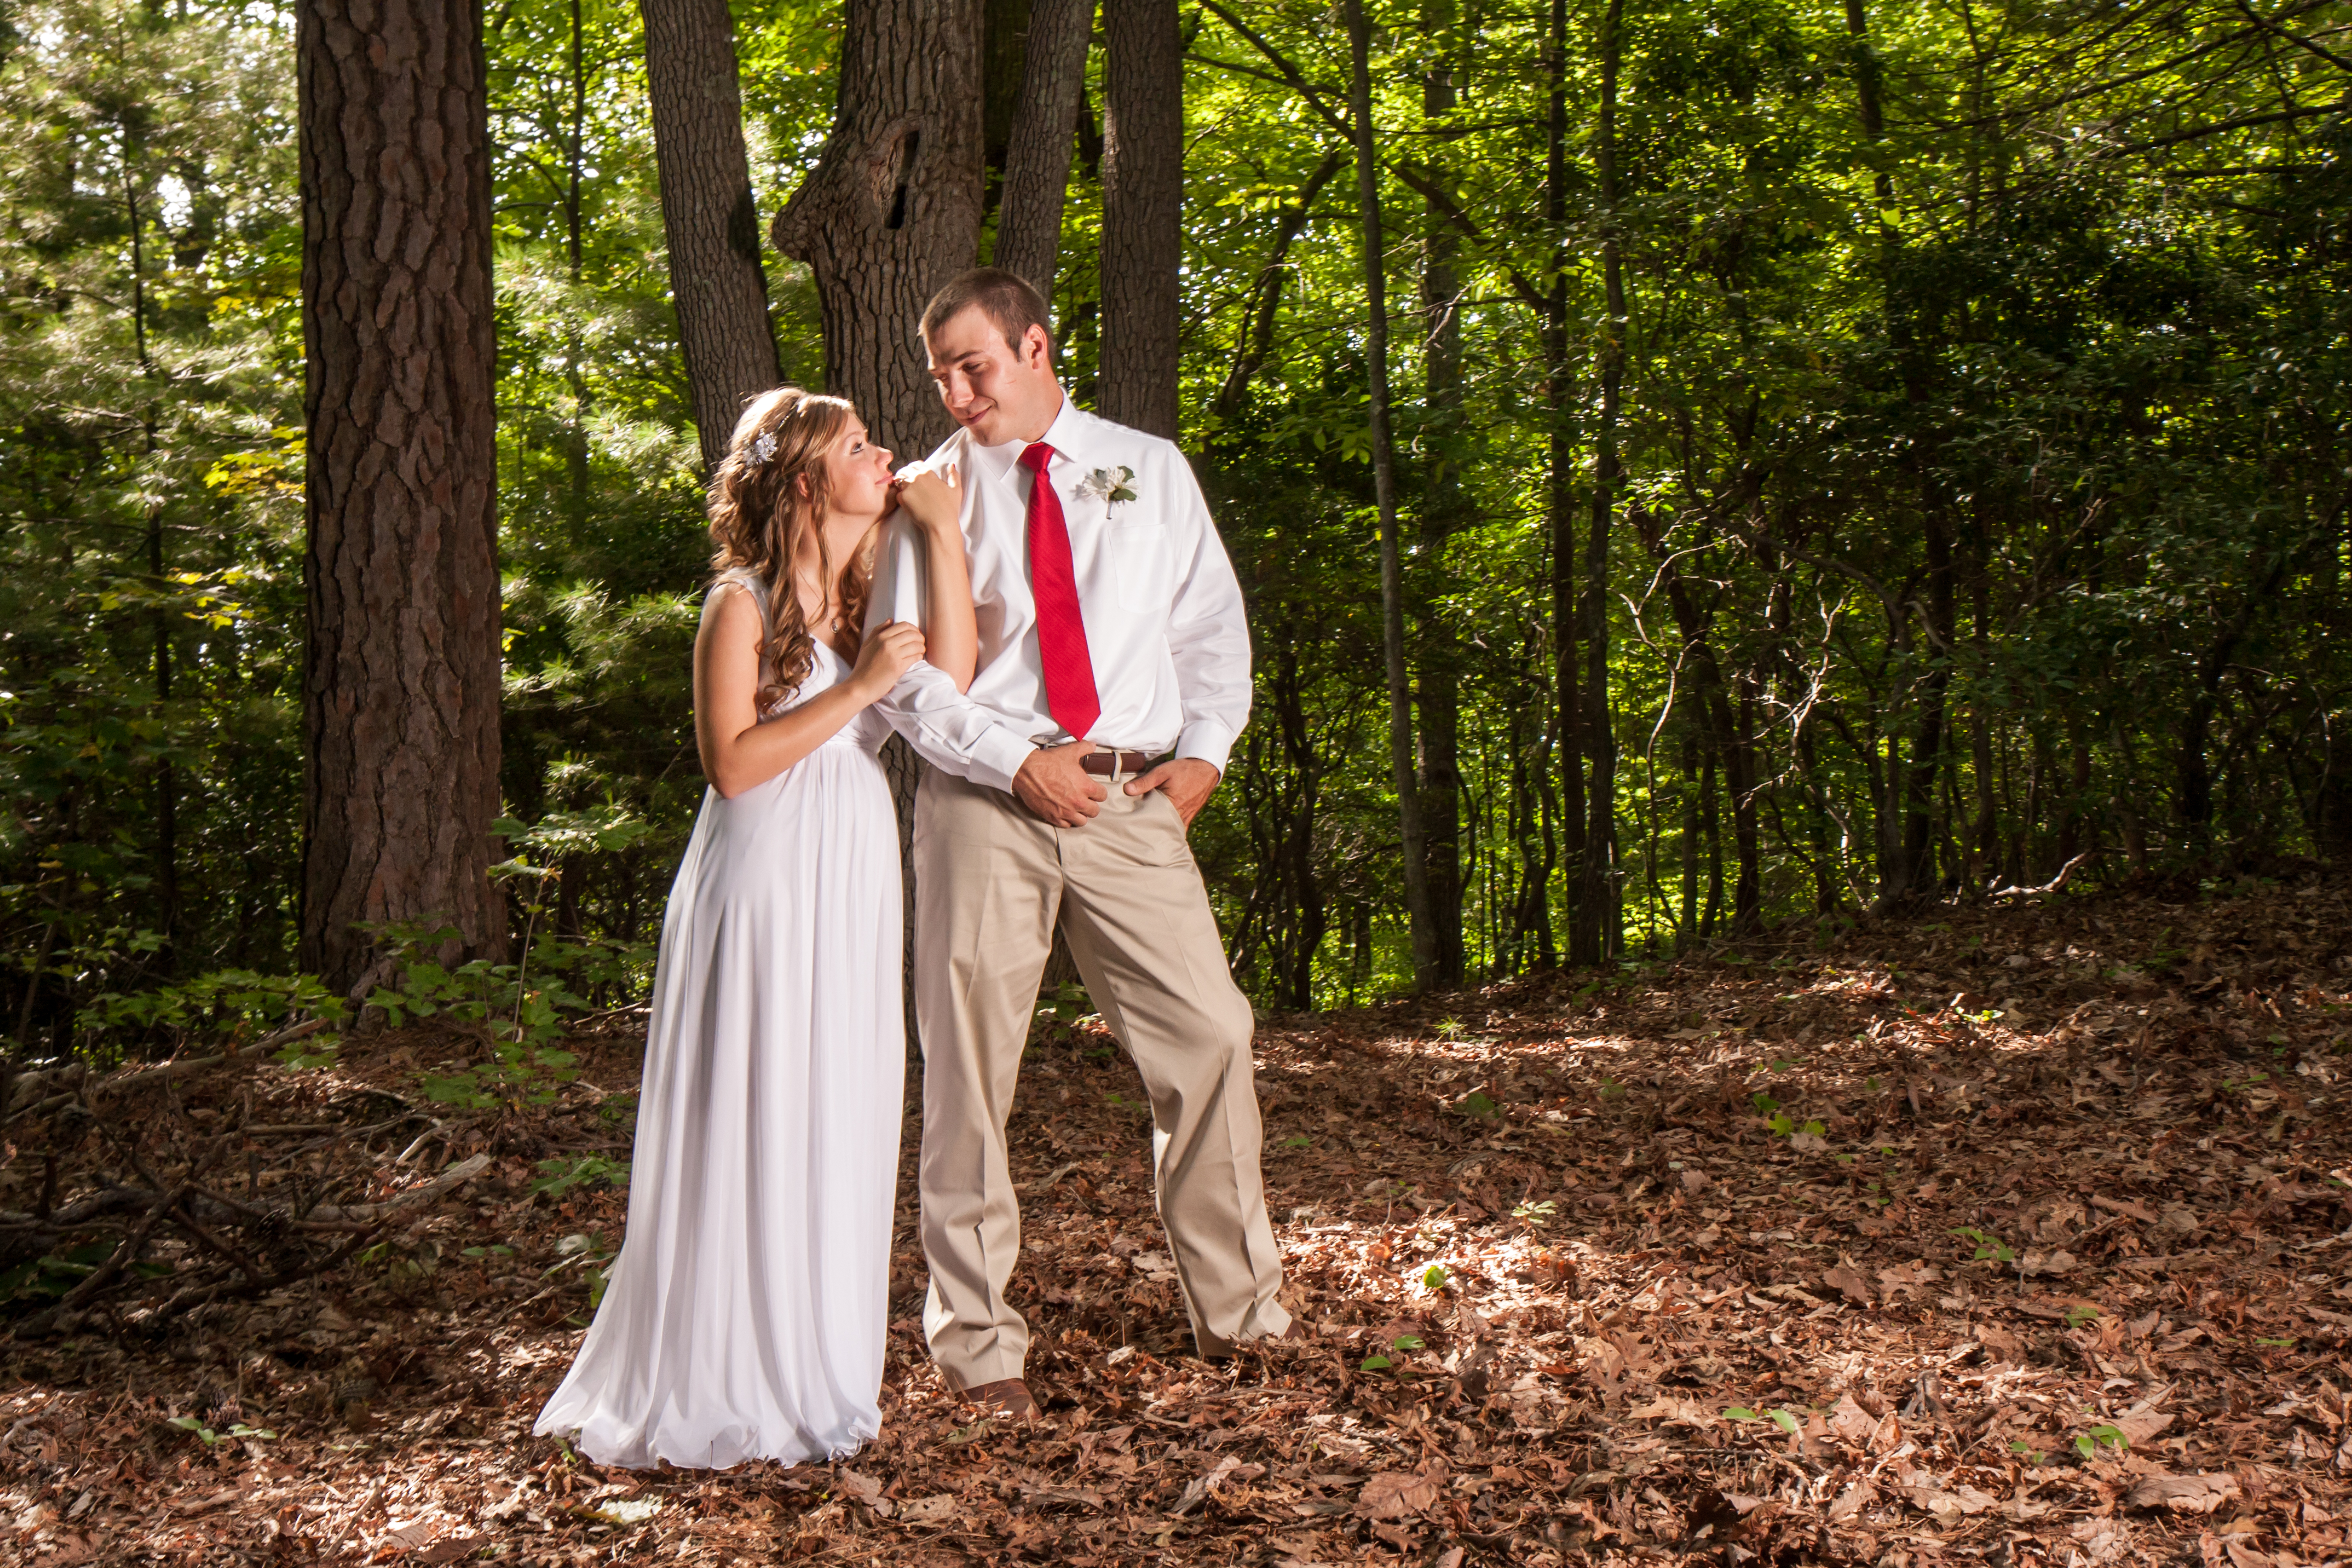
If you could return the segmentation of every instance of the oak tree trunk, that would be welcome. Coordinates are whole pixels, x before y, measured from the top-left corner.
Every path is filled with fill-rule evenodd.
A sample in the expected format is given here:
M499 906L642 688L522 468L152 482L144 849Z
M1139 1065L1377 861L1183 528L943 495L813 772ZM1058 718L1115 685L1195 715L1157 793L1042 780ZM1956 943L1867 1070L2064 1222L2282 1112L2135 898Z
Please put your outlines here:
M307 776L299 963L341 989L364 988L381 973L381 945L359 922L447 921L461 934L451 949L496 955L505 949L502 902L488 880L499 804L499 592L496 542L489 154L480 17L473 0L301 0L297 34L304 251L308 635L303 690Z
M1103 320L1095 408L1106 418L1174 440L1178 433L1181 221L1182 185L1182 49L1176 0L1103 0L1106 36L1102 227L1099 263Z
M993 261L1030 281L1050 301L1055 291L1064 205L1074 152L1094 0L1034 0L1029 8L1025 59L1008 134Z
M639 0L646 31L647 82L672 288L693 413L706 471L717 467L745 403L781 381L781 368L771 319L742 124L738 67L728 0Z
M927 452L952 430L929 376L919 334L919 315L932 293L974 261L983 208L980 0L847 0L835 124L814 169L777 216L772 232L778 248L813 267L824 336L826 390L852 399L878 442L910 458Z

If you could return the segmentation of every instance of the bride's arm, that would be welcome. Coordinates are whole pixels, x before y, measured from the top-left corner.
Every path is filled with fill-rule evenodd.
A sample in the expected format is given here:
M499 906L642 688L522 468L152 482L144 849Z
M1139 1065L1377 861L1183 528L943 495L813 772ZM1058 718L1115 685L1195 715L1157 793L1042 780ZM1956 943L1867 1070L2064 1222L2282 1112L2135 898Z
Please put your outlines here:
M928 591L925 612L926 661L950 677L959 692L967 691L975 674L977 655L975 612L961 517L963 498L955 467L950 464L943 474L923 470L901 487L898 500L921 532L926 546Z
M719 584L708 595L696 644L694 671L695 724L698 752L707 779L722 797L731 798L772 778L809 754L864 709L886 693L922 653L922 632L903 623L886 623L866 637L852 676L763 725L758 721L759 646L763 631L759 607L751 594L736 584Z

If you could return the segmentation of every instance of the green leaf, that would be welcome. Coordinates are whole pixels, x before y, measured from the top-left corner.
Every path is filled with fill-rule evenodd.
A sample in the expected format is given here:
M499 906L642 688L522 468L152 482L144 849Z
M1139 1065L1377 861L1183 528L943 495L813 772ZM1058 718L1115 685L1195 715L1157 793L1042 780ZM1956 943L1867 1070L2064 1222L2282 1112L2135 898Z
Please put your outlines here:
M1796 1415L1785 1408L1774 1410L1769 1413L1769 1418L1785 1432L1792 1434L1799 1430L1800 1421Z
M1759 1419L1759 1413L1753 1409L1742 1406L1734 1406L1726 1408L1724 1415L1727 1419L1744 1422Z
M1360 1369L1367 1372L1381 1371L1390 1369L1393 1363L1386 1356L1374 1354L1365 1358L1360 1364Z

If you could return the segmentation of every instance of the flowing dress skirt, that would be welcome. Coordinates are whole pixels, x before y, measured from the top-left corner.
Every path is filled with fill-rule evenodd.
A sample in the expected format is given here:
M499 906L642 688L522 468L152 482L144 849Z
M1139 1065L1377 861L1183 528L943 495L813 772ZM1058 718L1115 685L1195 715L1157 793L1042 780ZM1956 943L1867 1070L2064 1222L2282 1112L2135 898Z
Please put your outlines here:
M849 1454L877 1434L904 1070L898 844L886 775L853 725L779 776L730 800L708 795L673 887L661 940L634 1153L626 1237L603 1300L571 1370L539 1417L536 1432L565 1434L599 1464L724 1468L755 1457L792 1463Z

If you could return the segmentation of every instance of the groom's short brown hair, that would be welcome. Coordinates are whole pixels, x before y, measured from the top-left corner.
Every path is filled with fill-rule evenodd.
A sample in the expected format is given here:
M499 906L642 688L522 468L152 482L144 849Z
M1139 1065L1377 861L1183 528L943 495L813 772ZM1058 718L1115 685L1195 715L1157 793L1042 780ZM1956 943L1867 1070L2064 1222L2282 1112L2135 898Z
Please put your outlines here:
M944 324L968 308L977 305L1002 333L1008 346L1017 351L1030 325L1037 326L1045 332L1050 363L1055 344L1046 300L1030 281L1009 270L992 267L970 269L952 279L929 300L921 318L920 330L926 341Z

